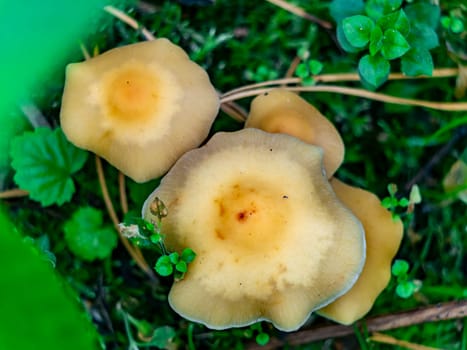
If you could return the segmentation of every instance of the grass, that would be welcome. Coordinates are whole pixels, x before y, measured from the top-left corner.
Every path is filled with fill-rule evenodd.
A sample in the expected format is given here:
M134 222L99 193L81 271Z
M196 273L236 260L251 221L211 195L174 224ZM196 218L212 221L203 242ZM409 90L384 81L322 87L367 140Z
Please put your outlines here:
M410 263L409 278L417 283L419 289L406 300L395 293L396 283L393 279L379 298L368 316L385 315L467 298L467 227L466 204L443 190L442 180L467 147L465 108L449 112L403 104L391 104L363 97L350 96L338 88L336 92L310 92L302 94L336 125L346 143L346 159L336 176L348 183L368 189L382 198L388 196L387 185L394 182L399 188L397 195L408 197L413 183L419 186L423 200L410 214L400 212L405 228L404 238L397 257ZM136 30L109 14L83 42L85 48L102 52L114 47L143 40L142 26L158 37L166 37L182 46L192 58L206 69L215 87L223 92L254 83L285 77L300 50L323 64L322 75L355 73L357 55L343 52L336 44L334 32L267 2L240 0L217 0L214 6L185 6L174 1L120 2L116 6L140 23L140 29ZM158 285L138 268L121 244L108 259L90 262L74 257L63 240L63 225L80 206L90 205L106 213L106 204L102 197L93 157L89 157L85 166L77 175L78 193L72 201L61 206L43 207L26 197L5 199L5 203L11 217L21 231L36 239L44 235L50 239L50 250L57 258L56 269L74 289L88 309L107 349L142 348L153 330L161 329L158 334L163 338L163 327L170 326L174 332L169 349L231 349L254 348L257 335L264 332L276 340L285 338L266 323L260 329L252 327L222 331L213 331L180 318L169 307L166 300L171 280L163 277ZM466 320L456 319L437 322L426 322L384 332L396 339L440 349L467 349ZM377 93L408 98L419 101L462 102L455 95L456 74L449 77L402 80L391 78ZM56 66L53 78L48 80L45 88L29 96L51 126L57 126L65 66ZM389 345L367 340L372 333L356 328L353 336L342 338L330 336L326 340L286 347L300 349L403 349L397 343ZM126 180L126 190L130 213L138 213L145 197L156 185L157 181L141 185ZM123 220L125 210L121 209L118 172L107 164L103 164L110 202L115 206L119 221ZM456 52L448 54L445 44L454 35L439 28L441 45L432 51L436 68L456 68ZM328 12L328 2L297 1L292 2L322 20L334 24ZM243 125L226 114L221 112L211 131L240 129ZM364 89L359 81L342 81L319 84ZM319 327L330 322L314 315L306 327ZM461 8L461 2L441 5L441 14ZM153 251L143 250L146 260L153 266L157 255ZM78 46L70 55L70 62L83 60ZM251 97L235 100L241 108L248 110ZM3 188L15 188L10 169ZM300 332L289 334L287 339L300 338ZM151 346L164 347L162 341ZM107 216L106 223L112 225Z

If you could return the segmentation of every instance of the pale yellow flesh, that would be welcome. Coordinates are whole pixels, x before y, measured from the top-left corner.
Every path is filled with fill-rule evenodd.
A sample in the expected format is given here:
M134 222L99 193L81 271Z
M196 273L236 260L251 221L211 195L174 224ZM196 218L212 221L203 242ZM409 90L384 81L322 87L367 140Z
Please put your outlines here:
M336 198L322 170L322 151L318 148L286 135L267 133L257 129L246 129L233 133L218 133L203 148L186 153L164 178L161 184L145 203L142 215L148 220L157 220L149 211L150 203L158 196L168 208L168 215L161 223L168 249L179 251L188 246L198 254L184 279L175 283L169 297L171 306L183 316L217 329L250 324L259 319L268 319L281 330L294 330L301 326L313 310L328 303L349 289L356 279L363 264L365 246L362 225ZM212 302L206 303L207 296Z
M363 317L371 308L375 300L390 281L392 260L398 251L403 234L403 226L400 220L394 220L390 212L381 206L380 200L372 193L346 184L334 178L330 182L337 196L357 217L362 222L365 232L367 246L366 261L362 272L355 285L345 294L327 306L316 311L321 315L343 324L350 324Z
M284 89L275 89L254 99L251 104L250 112L244 127L251 128L256 128L273 133L281 133L290 135L298 138L305 142L321 147L324 151L323 162L328 178L332 176L343 161L345 149L342 139L336 129L329 120L324 117L317 109L296 94Z
M206 73L201 67L192 62L183 50L165 39L159 39L154 41L139 43L117 48L84 62L68 65L61 111L61 126L68 139L77 146L91 151L104 158L121 171L140 183L163 175L183 153L198 146L207 136L212 123L217 114L219 106L219 98Z

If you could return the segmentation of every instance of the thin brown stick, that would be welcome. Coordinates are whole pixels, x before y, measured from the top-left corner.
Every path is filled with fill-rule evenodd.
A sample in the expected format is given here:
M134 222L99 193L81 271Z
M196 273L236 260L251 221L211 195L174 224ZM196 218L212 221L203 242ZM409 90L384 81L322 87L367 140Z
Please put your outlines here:
M243 122L246 120L247 112L242 108L238 105L234 103L223 103L225 104L221 104L221 110L235 120L240 121L238 122Z
M100 157L96 155L95 157L96 169L100 186L105 204L110 217L113 224L118 233L118 235L125 248L138 265L150 278L154 280L156 279L154 273L145 260L139 248L132 246L126 237L120 232L119 225L120 221L116 213L108 191L107 185L104 174L102 163Z
M430 347L401 340L400 340L396 338L385 334L379 333L374 333L369 339L370 341L386 344L398 346L405 348L409 350L443 350L439 348Z
M315 16L308 13L302 8L287 2L283 0L265 0L270 3L283 9L291 13L315 23L326 29L332 29L333 27L331 23L321 19Z
M29 195L29 192L21 189L16 188L16 189L5 190L5 191L0 192L0 199L4 199L17 198L24 197Z
M413 99L403 98L356 88L327 85L319 86L305 86L287 87L285 88L291 91L310 92L322 92L335 93L360 97L382 102L396 104L417 106L446 111L467 111L467 102L436 102ZM268 92L272 90L272 88L262 88L243 92L225 97L221 97L221 103L229 102L243 98L254 96Z
M125 175L121 172L119 171L118 179L119 187L119 193L121 206L123 214L127 213L129 209L128 206L128 202L126 192L126 186Z
M262 87L280 85L299 84L301 83L301 79L297 77L289 77L285 78L267 81L243 86L229 91L223 94L222 97L229 96L244 91L253 90L259 87ZM414 77L405 75L401 73L391 73L388 78L388 80L404 80L409 79L413 80L418 79L443 78L454 77L458 75L458 68L441 68L434 70L432 76L418 76ZM332 82L359 81L360 79L359 75L355 73L337 73L335 74L324 74L313 76L313 79L317 82L327 83Z
M146 40L155 40L155 36L146 28L140 25L137 21L126 14L122 11L114 7L114 6L109 5L104 7L104 10L136 30L140 31Z
M365 321L358 322L357 326L361 328L365 328L370 332L390 330L428 322L433 322L445 320L459 319L467 317L467 300L463 300L443 303L413 310L369 318ZM266 350L279 348L285 344L294 345L305 344L330 338L335 338L347 336L354 334L354 328L351 326L335 325L325 325L311 328L289 334L280 339L276 338L272 338L268 344L264 346L260 346L255 343L251 343L245 348L248 350Z

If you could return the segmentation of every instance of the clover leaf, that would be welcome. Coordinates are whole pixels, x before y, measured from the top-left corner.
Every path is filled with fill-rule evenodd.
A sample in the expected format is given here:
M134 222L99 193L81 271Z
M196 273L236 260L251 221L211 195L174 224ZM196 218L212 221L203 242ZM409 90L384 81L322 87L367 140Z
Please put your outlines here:
M108 257L117 244L117 235L111 226L103 226L102 212L92 207L82 207L76 211L68 221L64 224L65 240L70 250L76 255L84 260L91 261L97 259L103 259Z
M43 207L55 204L60 205L70 200L75 190L75 186L73 181L71 175L82 168L87 158L88 153L76 147L67 141L65 136L60 128L53 130L46 128L38 128L33 131L26 132L14 138L11 144L10 153L12 160L12 166L16 172L14 180L20 188L28 191L31 199L39 201Z

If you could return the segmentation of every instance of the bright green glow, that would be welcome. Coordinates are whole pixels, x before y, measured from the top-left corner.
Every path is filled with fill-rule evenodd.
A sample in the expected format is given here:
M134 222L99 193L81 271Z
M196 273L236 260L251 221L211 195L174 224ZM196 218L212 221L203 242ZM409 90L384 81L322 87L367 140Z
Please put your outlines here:
M75 350L92 350L97 348L96 333L86 316L82 314L71 292L67 292L51 268L31 247L24 243L4 214L0 214L0 349L28 350L33 348L37 349L60 350L64 349ZM101 0L60 1L56 0L32 0L25 2L9 0L0 0L0 43L1 47L0 68L0 122L9 124L8 130L16 130L10 123L21 123L19 119L5 118L16 105L18 100L27 96L34 83L46 80L50 71L63 60L71 49L76 48L85 30L89 30L91 16L95 18L103 13ZM13 136L2 133L3 140Z
M65 290L64 285L58 278L48 262L29 244L25 243L4 214L0 211L0 264L1 268L0 289L0 349L28 350L33 349L62 350L92 350L97 349L97 341L96 332L84 314L70 291Z

